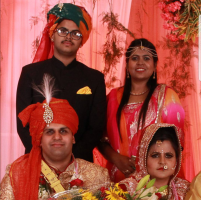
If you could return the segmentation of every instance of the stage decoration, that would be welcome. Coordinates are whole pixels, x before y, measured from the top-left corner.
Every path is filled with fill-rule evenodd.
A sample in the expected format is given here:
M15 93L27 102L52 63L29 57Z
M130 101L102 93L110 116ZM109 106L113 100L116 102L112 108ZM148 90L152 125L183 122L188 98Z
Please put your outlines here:
M136 189L132 195L127 192L126 187L124 184L116 183L117 184L111 183L108 187L107 183L106 185L100 184L96 185L92 188L95 188L90 190L83 188L79 187L68 190L55 194L51 197L50 196L49 200L59 199L78 200L131 200L142 200L146 198L146 200L152 199L156 200L161 198L162 196L160 192L162 192L167 189L167 185L160 187L157 191L153 192L149 192L152 187L154 186L155 180L156 179L153 179L149 181L150 175L146 175L145 177L141 179L136 188Z
M39 16L33 16L29 19L30 23L31 29L35 26L40 22L42 22L44 24L48 23L47 22L47 13L50 9L52 6L50 4L46 3L46 1L45 0L41 0L41 5L42 11L37 15ZM41 32L32 43L32 57L34 57L37 50L39 46L41 37L42 35L42 30Z
M160 0L158 4L160 9L162 10L162 12L161 16L166 22L163 26L165 27L164 28L170 31L167 35L167 39L168 38L172 41L184 40L185 41L192 40L194 41L198 34L198 26L199 16L201 13L200 9L201 5L201 0Z
M117 36L117 33L122 32L126 34L128 34L132 37L135 38L134 34L130 31L118 21L118 15L113 13L111 10L111 12L103 13L102 23L107 25L107 30L106 41L104 45L103 43L103 48L101 52L98 53L102 54L105 62L105 66L103 70L103 74L105 75L106 83L106 87L109 89L115 88L114 83L119 80L118 79L115 75L115 71L117 70L116 66L119 62L120 59L125 52L124 48L121 45L122 42L125 43L125 41L122 41L120 37Z
M171 39L163 38L163 41L159 41L157 47L157 49L162 48L162 50L166 52L168 49L168 53L167 53L162 66L160 66L161 70L159 71L158 72L160 77L163 77L163 80L165 80L166 84L173 88L176 92L178 95L180 99L184 99L186 96L190 95L191 92L195 90L192 78L191 79L190 73L191 67L192 69L191 60L196 56L192 50L193 46L197 46L192 41L188 41L186 42L182 40L181 40L174 42L169 40Z

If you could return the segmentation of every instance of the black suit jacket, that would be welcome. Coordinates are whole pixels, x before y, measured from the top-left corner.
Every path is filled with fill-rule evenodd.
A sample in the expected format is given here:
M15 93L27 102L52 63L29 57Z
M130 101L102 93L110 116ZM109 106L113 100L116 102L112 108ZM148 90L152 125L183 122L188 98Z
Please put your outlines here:
M32 89L32 84L41 85L44 73L47 73L55 78L55 87L60 90L53 96L57 98L67 99L78 115L79 119L79 127L78 131L75 135L76 144L73 147L73 153L76 158L81 158L92 162L93 160L92 151L102 136L103 131L105 127L106 107L106 95L104 77L102 73L96 70L89 68L75 59L68 66L64 66L64 64L54 57L53 58L40 62L27 65L28 66L23 67L19 81L17 91L17 115L25 108L29 105L38 102L44 102L44 97L40 94ZM29 153L32 147L31 141L31 137L29 133L29 127L27 126L24 128L19 118L17 116L17 127L18 133L25 147L25 153ZM91 95L77 94L77 90L87 86L91 89L92 93Z

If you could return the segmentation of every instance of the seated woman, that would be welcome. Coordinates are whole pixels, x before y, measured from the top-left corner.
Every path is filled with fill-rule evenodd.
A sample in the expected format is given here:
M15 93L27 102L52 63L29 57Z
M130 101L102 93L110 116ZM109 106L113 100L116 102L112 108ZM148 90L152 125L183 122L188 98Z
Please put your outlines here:
M187 194L185 198L185 200L200 200L201 198L201 170L198 174L193 180L190 185L190 190Z
M181 166L182 152L181 142L180 142L183 137L178 131L176 127L173 125L161 123L153 124L146 128L139 147L138 155L136 159L136 170L130 178L125 179L119 182L125 184L128 190L132 194L134 192L138 183L145 175L149 174L151 179L155 178L156 180L153 187L149 190L156 192L160 187L166 185L170 186L166 190L162 192L162 196L166 196L168 200L169 199L178 199L183 200L189 188L190 183L186 180L177 177L179 171Z

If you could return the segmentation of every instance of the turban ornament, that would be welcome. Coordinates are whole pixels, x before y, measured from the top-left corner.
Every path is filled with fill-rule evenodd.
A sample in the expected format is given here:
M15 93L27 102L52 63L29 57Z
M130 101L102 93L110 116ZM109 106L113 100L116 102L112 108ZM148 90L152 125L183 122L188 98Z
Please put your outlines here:
M61 12L62 9L64 4L63 3L59 3L58 6L60 9L59 11Z
M33 85L34 89L43 95L46 99L46 103L43 103L43 107L45 110L43 116L44 121L46 122L47 126L49 126L49 125L53 120L53 112L49 105L50 102L55 91L54 88L54 79L47 74L44 74L43 81L43 85L42 83L41 87L37 87L36 85Z
M43 107L45 108L45 111L43 115L43 118L47 125L48 127L49 125L53 120L53 114L52 110L47 103L44 103Z

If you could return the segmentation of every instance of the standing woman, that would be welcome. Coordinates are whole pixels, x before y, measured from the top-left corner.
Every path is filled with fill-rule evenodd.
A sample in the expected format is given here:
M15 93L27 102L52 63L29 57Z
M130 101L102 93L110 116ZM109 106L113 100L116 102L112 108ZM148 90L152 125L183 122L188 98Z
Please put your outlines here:
M163 84L157 84L157 74L156 69L158 58L156 50L153 44L144 38L136 39L132 41L126 52L126 70L125 85L122 87L114 89L108 94L107 115L107 130L106 135L102 140L99 149L104 156L109 161L107 165L112 181L118 182L128 176L135 171L135 158L139 146L139 142L142 137L141 133L144 128L151 124L159 122L174 124L178 127L180 132L183 133L184 119L185 114L177 95L172 89Z

